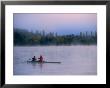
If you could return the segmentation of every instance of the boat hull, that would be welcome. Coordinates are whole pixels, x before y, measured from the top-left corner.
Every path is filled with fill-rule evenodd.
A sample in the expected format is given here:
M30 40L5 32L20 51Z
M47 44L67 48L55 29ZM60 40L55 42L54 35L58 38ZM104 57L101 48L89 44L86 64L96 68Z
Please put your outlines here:
M42 61L44 62L36 61L26 61L29 63L62 63L60 62L54 62Z

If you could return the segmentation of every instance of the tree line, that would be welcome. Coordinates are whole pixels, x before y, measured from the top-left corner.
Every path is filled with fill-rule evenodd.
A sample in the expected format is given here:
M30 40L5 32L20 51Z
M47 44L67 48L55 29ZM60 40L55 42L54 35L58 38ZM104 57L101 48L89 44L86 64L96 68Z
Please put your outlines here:
M92 44L97 44L97 33L96 31L92 32L91 30L91 33L85 32L80 32L79 35L75 35L74 33L67 35L58 35L58 34L53 32L47 33L46 34L44 30L42 31L30 32L26 30L20 29L14 29L14 45L68 45L83 44L89 44L87 45Z

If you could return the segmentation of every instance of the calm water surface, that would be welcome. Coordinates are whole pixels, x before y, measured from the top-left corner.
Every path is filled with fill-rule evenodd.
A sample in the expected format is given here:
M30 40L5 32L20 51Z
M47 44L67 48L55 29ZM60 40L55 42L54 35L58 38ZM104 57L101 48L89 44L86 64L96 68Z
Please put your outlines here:
M83 45L74 45L72 46L37 46L29 47L31 46L24 47L18 46L14 47L14 54L13 67L14 75L96 75L97 73L97 46L95 45L91 45L87 46ZM34 55L38 58L41 55L43 55L45 59L45 61L52 61L52 62L56 61L61 62L61 64L49 63L37 64L39 63L27 63L26 61L33 57Z

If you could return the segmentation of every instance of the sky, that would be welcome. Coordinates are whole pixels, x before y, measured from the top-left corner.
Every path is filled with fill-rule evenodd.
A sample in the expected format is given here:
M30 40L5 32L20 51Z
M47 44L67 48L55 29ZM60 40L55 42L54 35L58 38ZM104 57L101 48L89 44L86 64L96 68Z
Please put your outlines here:
M13 23L14 28L26 29L24 30L26 30L35 32L36 30L40 31L44 30L47 33L52 32L56 33L56 31L59 35L74 34L78 34L80 32L91 32L91 31L93 32L97 30L97 14L95 13L14 13L13 18L14 22Z

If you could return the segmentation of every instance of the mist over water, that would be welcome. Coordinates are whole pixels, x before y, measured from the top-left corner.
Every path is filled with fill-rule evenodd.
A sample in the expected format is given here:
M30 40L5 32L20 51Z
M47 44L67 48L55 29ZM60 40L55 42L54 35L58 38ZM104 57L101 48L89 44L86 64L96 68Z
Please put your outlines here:
M16 46L14 47L14 51L13 70L13 74L16 75L96 75L97 73L97 46L95 45L75 45L71 46L30 46L24 46L26 47ZM56 61L61 62L61 64L51 63L42 63L44 64L36 63L27 63L26 61L33 57L34 55L38 58L41 54L45 59L45 61L52 61L52 62Z

